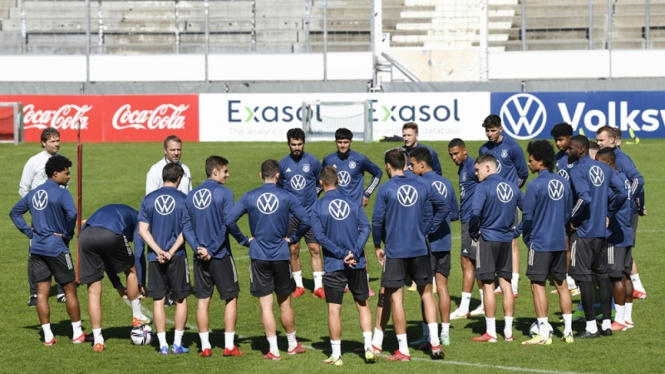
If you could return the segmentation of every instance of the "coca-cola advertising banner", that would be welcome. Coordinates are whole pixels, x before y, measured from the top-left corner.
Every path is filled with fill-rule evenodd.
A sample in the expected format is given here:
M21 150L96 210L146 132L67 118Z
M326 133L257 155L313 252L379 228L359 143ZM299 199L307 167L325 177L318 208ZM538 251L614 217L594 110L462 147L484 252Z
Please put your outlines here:
M8 95L0 97L0 101L22 102L24 109L24 130L25 140L29 142L38 142L43 128L52 127L59 129L63 143L77 141L77 133L80 125L82 142L121 142L144 141L162 141L168 135L177 135L184 141L199 141L199 116L198 95L86 95L72 96L50 95Z

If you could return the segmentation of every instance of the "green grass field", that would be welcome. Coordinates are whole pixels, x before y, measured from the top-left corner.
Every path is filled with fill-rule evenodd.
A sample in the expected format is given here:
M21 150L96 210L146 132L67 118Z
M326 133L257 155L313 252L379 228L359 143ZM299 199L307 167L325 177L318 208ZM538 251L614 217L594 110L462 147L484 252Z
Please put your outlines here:
M321 362L330 352L327 325L327 309L325 301L311 297L312 279L308 253L303 252L303 271L308 292L304 297L293 300L299 341L309 349L306 354L294 357L283 354L281 362L264 362L261 357L268 347L261 324L258 301L249 295L247 250L234 243L233 249L241 284L237 329L238 343L245 356L241 358L222 358L223 336L223 303L215 296L211 305L213 357L206 359L198 357L199 342L195 319L196 298L189 296L189 320L183 343L193 349L188 355L160 357L155 346L133 346L129 338L131 309L104 280L103 329L108 349L101 354L93 352L90 345L71 345L71 325L63 305L50 298L52 328L59 341L54 347L44 347L41 340L41 330L34 308L27 308L28 292L26 277L27 238L15 229L7 214L18 199L18 184L24 163L41 149L37 144L0 145L0 159L7 167L5 177L0 180L2 253L0 264L0 286L2 307L0 311L0 372L121 372L208 371L289 373L350 370L361 373L409 370L421 372L451 370L470 373L488 369L497 372L539 372L543 373L584 372L620 373L633 372L665 372L660 335L665 327L661 313L664 309L662 285L664 280L665 259L660 251L665 238L662 213L665 208L665 178L660 171L663 141L645 139L638 145L625 145L623 150L632 157L646 179L648 216L640 220L637 246L634 253L649 299L634 301L635 328L611 337L576 342L570 345L557 340L550 346L523 347L520 342L528 339L528 328L535 318L526 271L525 249L521 241L522 257L520 295L516 302L514 333L517 341L510 343L501 341L491 345L471 342L471 337L484 332L484 318L451 322L451 346L447 347L445 361L431 361L425 353L412 350L413 361L409 363L393 363L382 359L376 365L368 365L352 350L363 345L352 296L346 295L343 313L343 368L324 367ZM162 155L161 143L110 144L86 144L84 150L83 217L89 217L97 208L110 203L123 203L138 208L144 194L146 172ZM245 192L263 184L258 175L260 163L267 158L281 159L288 151L286 143L185 143L183 161L192 169L194 186L205 180L204 161L208 155L217 154L229 159L230 177L227 184L235 193L237 199ZM414 340L421 335L420 304L416 293L407 292L405 298L409 339ZM454 252L450 282L453 309L457 307L460 295L459 238L458 234L453 239ZM426 142L439 152L445 175L457 186L457 168L447 156L447 142ZM366 154L381 167L384 150L395 145L388 143L364 144L358 141L352 148ZM550 295L550 321L560 337L563 328L556 295ZM336 149L331 143L307 143L306 150L321 159ZM91 331L87 313L87 291L81 286L79 294L84 329ZM390 324L384 342L385 353L397 349L397 342ZM371 284L374 291L379 289L379 265L371 256ZM75 160L75 143L62 145L61 153ZM278 330L280 350L286 350L286 338L280 325ZM476 156L480 141L469 144L469 154ZM478 294L474 288L472 309L479 303ZM502 315L499 309L497 331L502 332ZM143 300L143 307L152 311L152 300ZM244 232L248 233L246 217L239 223ZM173 341L172 324L168 324L168 341ZM168 308L166 318L173 319L174 308ZM453 233L459 233L459 222L454 222ZM70 191L76 196L73 174ZM370 218L373 198L366 210ZM370 302L374 310L375 297Z

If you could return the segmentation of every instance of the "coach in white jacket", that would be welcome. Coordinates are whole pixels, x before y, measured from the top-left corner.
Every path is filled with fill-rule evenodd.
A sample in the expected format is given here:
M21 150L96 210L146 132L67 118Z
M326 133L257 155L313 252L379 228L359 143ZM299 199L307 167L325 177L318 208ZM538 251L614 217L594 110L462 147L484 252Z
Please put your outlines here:
M186 194L192 189L191 173L188 167L180 162L182 150L182 142L180 138L174 135L169 135L164 141L164 155L163 159L153 165L147 174L146 183L146 195L162 187L163 186L162 173L164 166L170 163L177 163L183 168L184 174L179 185L178 190Z

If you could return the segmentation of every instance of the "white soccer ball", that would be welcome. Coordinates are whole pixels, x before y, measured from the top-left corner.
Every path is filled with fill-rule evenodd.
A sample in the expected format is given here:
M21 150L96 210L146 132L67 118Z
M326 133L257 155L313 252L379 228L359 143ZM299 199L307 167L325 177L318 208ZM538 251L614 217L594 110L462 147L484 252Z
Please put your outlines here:
M153 333L152 328L148 325L144 325L137 326L131 329L131 339L134 345L148 345L152 342Z
M530 326L529 333L532 338L537 336L540 335L540 331L539 326L537 321ZM548 322L549 337L553 337L553 327Z

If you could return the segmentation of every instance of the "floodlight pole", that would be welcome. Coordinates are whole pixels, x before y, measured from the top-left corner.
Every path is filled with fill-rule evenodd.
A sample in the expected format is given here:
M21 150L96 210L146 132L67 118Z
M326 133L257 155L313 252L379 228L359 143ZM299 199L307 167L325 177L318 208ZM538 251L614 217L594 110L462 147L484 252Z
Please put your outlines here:
M489 37L488 22L489 13L488 6L488 0L480 0L480 27L479 31L480 41L480 81L488 81L488 41Z
M86 0L85 4L86 6L86 82L90 84L90 65L91 43L91 20L90 13L91 9L90 4L90 0Z
M327 51L328 47L327 43L328 41L327 26L327 0L323 0L323 70L324 82L328 82L327 65Z
M372 71L373 73L370 91L376 91L380 89L379 74L379 59L381 55L382 22L382 0L373 0L371 8L372 13L370 18L371 26L370 24L371 40L372 62Z

